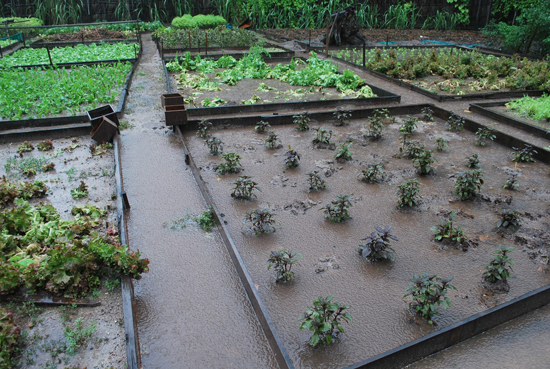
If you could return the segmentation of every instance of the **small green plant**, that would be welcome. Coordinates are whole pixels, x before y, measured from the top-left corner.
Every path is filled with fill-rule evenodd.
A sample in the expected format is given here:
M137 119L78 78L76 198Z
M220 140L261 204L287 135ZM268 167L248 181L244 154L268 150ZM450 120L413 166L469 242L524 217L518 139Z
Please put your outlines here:
M404 156L409 158L413 160L421 155L426 149L424 145L422 145L417 141L406 141L404 144L404 148L400 148L400 152L402 152Z
M321 178L318 171L315 170L310 172L307 175L306 183L308 186L308 192L317 191L325 189L327 185L326 181Z
M268 270L272 268L277 272L276 278L276 282L286 282L291 280L294 276L294 272L291 271L293 265L297 263L300 258L302 258L302 255L291 250L284 249L280 251L271 251L270 257L267 261L268 265Z
M418 121L416 117L407 115L403 122L399 128L401 134L408 137L412 135L416 129L417 127Z
M478 169L480 165L479 156L477 153L474 153L474 154L467 158L467 167L473 169Z
M476 136L475 145L478 146L486 146L487 144L487 140L492 141L496 140L496 136L494 133L495 131L496 130L490 127L484 127L482 128L478 128L478 130L475 134Z
M357 176L360 179L364 182L369 183L376 183L380 181L383 175L383 167L382 163L378 162L379 163L372 163L368 164L367 168L360 171Z
M435 232L435 239L438 241L449 240L459 244L463 245L467 238L460 225L456 227L453 221L457 214L453 211L454 212L449 213L447 220L441 219L440 225L431 227L431 230Z
M134 128L135 126L136 125L132 124L125 120L121 120L119 126L119 130L121 131L125 131L123 130Z
M89 148L92 155L93 156L100 156L106 153L110 150L114 148L114 145L111 143L105 143L105 142L99 145L91 144L90 144Z
M425 121L432 121L434 120L433 113L434 115L434 111L429 107L425 107L421 109L422 119Z
M398 197L398 205L401 207L407 206L411 207L419 204L419 201L422 197L419 191L420 189L420 184L416 178L415 178L404 181L400 184L396 193Z
M333 132L332 130L327 130L321 127L322 128L313 129L317 132L315 138L313 139L313 143L315 144L322 143L327 145L331 145L330 139L332 138Z
M344 310L351 308L347 305L343 305L338 302L333 302L333 296L331 295L325 298L319 297L313 301L313 306L309 306L302 317L297 320L303 321L300 327L300 331L305 328L313 333L310 339L310 343L314 347L319 344L322 346L331 344L344 330L340 323L345 322L352 322L352 316Z
M352 160L352 155L350 151L353 142L350 140L345 141L347 142L342 143L340 148L338 152L336 153L334 157L337 161L341 162L345 161Z
M119 278L115 278L113 279L109 279L105 280L105 286L109 291L113 291L116 287L120 285L120 280Z
M286 168L291 169L291 168L295 168L299 165L300 155L295 150L291 149L291 148L290 144L288 147L288 151L284 154L284 159L283 163L284 163Z
M225 161L217 165L216 171L218 174L235 173L240 172L241 168L240 159L241 159L240 155L233 152L227 152L222 155L222 157Z
M426 175L431 173L434 171L434 167L431 165L437 161L432 155L432 150L424 149L417 154L413 159L413 162L417 170L420 175Z
M251 177L247 176L240 176L238 179L232 182L235 186L231 195L232 197L243 200L248 200L253 197L257 197L255 193L252 192L255 190L262 191L260 187L258 187L256 182L253 181Z
M465 122L464 118L451 111L447 121L448 129L450 131L459 132L463 131Z
M252 229L257 236L263 233L272 233L276 231L275 227L272 225L276 223L273 218L274 214L267 209L259 210L261 209L256 209L245 213L245 218L243 219L243 223L250 222L252 225Z
M533 157L533 155L539 153L535 150L534 150L532 146L526 143L524 149L520 149L513 147L513 151L512 153L514 157L512 159L513 162L521 162L526 163L533 162L535 161Z
M223 152L223 143L221 139L217 138L214 136L208 136L206 140L205 139L205 143L209 149L211 155L217 155L222 152Z
M84 327L83 318L77 318L75 321L74 326L71 327L69 324L65 325L64 335L66 342L66 352L69 356L73 356L80 347L86 343L91 336L95 333L97 324L95 321L89 322L87 327Z
M437 138L435 142L436 144L436 149L439 151L445 151L448 149L448 145L449 141L443 137L441 136Z
M487 282L494 283L501 281L507 284L507 279L510 275L510 271L512 270L512 265L514 265L514 260L508 256L508 253L514 250L514 247L506 247L503 245L499 245L499 249L493 251L494 257L486 267L487 270L484 272L483 277Z
M40 142L37 145L37 149L40 151L49 151L55 148L52 141L48 139Z
M15 355L17 348L19 338L21 334L21 327L15 322L13 314L3 308L0 308L0 337L3 337L0 341L0 357L2 368L12 368L12 355Z
M258 122L254 129L256 133L264 133L266 132L268 128L272 127L271 126L268 122L261 120L263 121Z
M268 131L268 135L264 141L264 142L267 147L272 149L277 147L278 144L276 143L281 142L281 141L275 133L276 132L270 131Z
M518 174L516 173L512 173L510 174L509 174L505 183L503 186L503 189L516 190L519 186L518 179L517 181Z
M34 150L34 146L29 142L28 141L24 141L22 144L18 145L18 153L21 154L25 152L29 152Z
M198 124L198 129L196 134L201 138L206 138L209 134L209 132L213 125L212 124L212 123L205 119L203 120L201 120Z
M343 126L347 124L348 124L350 118L351 118L352 114L350 110L343 109L339 106L336 111L332 113L335 119L334 125L337 126Z
M391 224L383 228L378 226L373 227L377 230L373 232L369 236L361 240L365 241L365 243L358 246L360 255L371 262L387 259L393 261L395 258L395 250L390 246L391 240L400 241L395 235L391 234Z
M210 231L215 225L215 221L213 211L211 207L209 206L207 210L206 210L200 215L195 218L195 221L206 231Z
M350 199L351 201L351 196L347 195L338 195L337 197L324 207L320 210L323 210L325 218L327 218L331 221L340 223L345 221L351 218L349 213L349 209L352 205Z
M424 273L422 276L414 275L410 282L414 283L406 288L406 293L403 298L411 296L412 300L409 304L409 309L413 312L420 315L426 319L430 325L434 325L433 316L439 314L437 307L442 305L444 309L450 306L451 302L447 295L448 290L457 290L454 286L449 283L454 277L442 278Z
M293 121L296 126L296 129L300 131L305 131L309 130L310 114L306 111L302 112L293 116Z
M367 121L368 122L367 127L367 136L372 138L373 140L377 140L382 138L383 126L384 128L383 120L389 116L389 111L386 109L376 109L373 116L369 117Z
M520 224L520 218L522 214L519 212L515 211L511 209L502 209L499 220L497 223L497 227L499 228L518 227Z
M88 196L88 187L84 181L81 181L79 186L76 188L71 190L71 195L73 198L78 199L83 198Z
M469 171L458 172L456 175L456 180L454 188L454 192L459 196L461 200L469 199L476 196L484 183L484 175L481 169L467 170Z

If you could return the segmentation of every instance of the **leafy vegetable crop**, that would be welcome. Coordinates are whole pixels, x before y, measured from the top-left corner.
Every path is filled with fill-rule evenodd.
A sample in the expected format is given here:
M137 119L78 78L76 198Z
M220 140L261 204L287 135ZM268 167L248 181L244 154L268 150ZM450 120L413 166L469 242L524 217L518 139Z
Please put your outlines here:
M532 119L536 120L540 120L545 119L550 122L550 95L544 94L543 96L536 99L528 96L509 102L506 106L512 110L517 115L521 117L526 116Z

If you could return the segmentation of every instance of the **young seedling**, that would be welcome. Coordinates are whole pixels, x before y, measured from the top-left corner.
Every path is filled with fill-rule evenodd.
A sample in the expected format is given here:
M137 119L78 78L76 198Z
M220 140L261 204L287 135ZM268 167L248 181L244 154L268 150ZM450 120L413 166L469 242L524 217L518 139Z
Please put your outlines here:
M325 218L327 218L331 221L340 223L345 221L351 218L348 210L352 205L350 200L352 196L346 195L338 195L336 199L332 200L332 202L328 204L320 210L323 210Z
M352 317L349 313L343 311L351 307L347 305L343 305L338 302L332 302L333 296L331 295L325 298L319 297L313 301L313 306L309 306L302 317L297 320L303 320L299 330L306 328L313 333L310 339L310 343L314 347L319 344L322 346L331 344L344 330L340 323L345 322L352 322Z
M441 136L437 138L435 142L437 151L447 151L448 149L448 143L450 142L443 137Z
M477 153L474 153L473 155L467 158L467 167L473 169L478 169L480 165L479 156Z
M516 190L519 185L518 181L517 180L518 174L516 173L510 173L508 177L505 184L503 185L503 189Z
M89 196L88 195L88 187L85 182L81 181L79 186L76 188L71 190L71 196L76 199L78 199Z
M268 265L268 271L272 266L277 273L276 278L276 282L286 282L291 280L294 276L294 272L291 271L292 266L297 263L300 258L302 258L302 255L293 251L293 250L284 249L280 251L271 251L270 257L267 261Z
M25 152L29 152L34 150L34 146L29 142L28 141L24 141L22 144L18 145L18 153L21 154Z
M458 172L456 175L456 180L454 188L454 192L459 196L461 200L464 200L472 198L476 196L480 190L481 187L484 183L484 175L481 169L467 170L469 171Z
M390 246L391 240L400 241L397 237L391 234L391 224L383 228L378 226L373 227L377 230L373 232L369 236L361 240L365 241L365 243L358 246L360 255L371 262L388 259L393 261L395 258L395 250Z
M309 130L310 114L306 111L302 112L293 116L293 121L296 126L296 129L300 131L305 131Z
M465 234L460 226L455 227L453 221L457 214L453 211L448 216L448 220L441 219L440 225L431 227L431 230L435 232L435 240L438 241L449 240L458 244L463 245L464 250L464 245L467 238Z
M352 156L350 150L351 147L353 142L350 140L345 141L347 142L342 143L340 148L338 152L336 153L334 157L337 161L342 162L349 161L347 160L352 160Z
M213 125L212 124L212 123L207 120L201 120L198 124L198 129L196 134L201 138L206 138L209 134L209 132Z
M415 178L404 181L400 184L396 193L398 197L398 206L402 207L406 206L411 207L419 204L419 201L422 197L419 191L419 186L420 184L416 178Z
M368 118L367 131L367 137L371 137L374 141L382 138L382 133L384 125L383 123L383 119L388 117L389 113L387 109L376 109L373 116Z
M276 132L270 131L268 131L268 135L264 141L265 145L269 148L272 149L277 147L279 141L280 143L281 141L275 133Z
M268 130L267 129L271 127L271 126L268 122L264 121L259 121L261 122L258 122L254 129L256 133L264 133Z
M414 283L406 288L406 293L403 297L411 296L412 300L409 304L409 309L413 312L420 315L427 320L430 325L434 325L433 316L439 314L437 307L442 305L445 310L451 303L450 298L446 297L448 290L457 290L454 286L449 283L454 277L442 278L424 273L422 276L414 275L410 282Z
M289 149L284 155L284 163L287 169L289 169L296 168L299 164L300 156L295 150L291 149L291 147L289 144L288 149Z
M484 272L483 277L484 281L494 284L500 281L502 283L506 286L503 288L507 291L509 288L507 283L507 279L510 275L510 271L512 270L512 265L514 265L514 260L508 256L508 253L514 250L514 247L506 247L503 245L499 245L499 249L493 251L494 257L486 267L487 270Z
M37 145L37 149L40 151L49 151L55 148L52 141L50 140L45 140L40 142Z
M520 218L522 214L519 212L515 211L511 209L502 209L499 220L497 223L497 227L499 228L518 227L520 224Z
M447 121L448 129L450 131L459 132L463 131L464 127L465 120L462 117L451 111L449 117Z
M195 220L205 231L209 231L214 227L215 223L212 207L208 207L208 209L206 210L200 215L195 218Z
M425 121L433 121L434 119L433 115L434 111L429 107L425 107L421 109L422 119Z
M400 131L403 136L409 137L413 134L417 127L418 121L416 117L407 115L402 124L399 128Z
M315 138L313 139L313 143L315 144L322 143L327 145L331 145L330 139L332 138L333 132L332 130L327 130L321 127L322 128L315 128L313 129L317 132Z
M218 154L223 152L223 142L218 138L214 136L207 136L207 140L206 138L205 143L209 149L211 155L218 155Z
M417 170L420 175L425 175L429 174L433 172L435 168L431 165L437 161L432 155L432 150L425 149L415 154L414 159L413 157L413 162Z
M327 184L325 180L323 180L319 174L319 172L314 170L308 173L308 178L306 179L306 183L308 186L308 192L317 191L325 189L327 186Z
M240 172L241 167L240 160L241 159L240 155L233 152L227 152L222 155L222 158L226 162L219 163L216 169L217 174L236 173Z
M533 155L539 153L535 150L534 150L532 146L528 144L525 144L525 147L521 150L517 148L513 147L513 152L511 153L515 156L511 160L517 163L517 162L521 162L526 163L533 162L535 161L533 157Z
M349 123L349 119L350 119L352 115L350 110L343 109L339 107L338 107L336 111L332 113L335 119L334 125L337 126L343 126Z
M235 186L231 195L232 197L243 200L248 200L253 197L257 197L255 193L252 192L255 190L262 191L260 187L258 187L256 182L255 182L248 176L240 176L238 179L232 182Z
M424 145L419 145L421 144L417 141L407 141L404 148L400 149L400 150L403 154L403 156L407 157L413 160L421 155L426 149Z
M245 213L245 218L243 219L243 223L250 222L252 225L252 229L257 236L263 233L272 233L276 231L275 227L272 225L276 223L273 217L274 214L267 209L262 210L258 209L253 210Z
M369 163L367 168L360 171L357 176L360 179L364 182L369 183L376 183L380 181L383 175L383 167L382 163Z
M482 128L478 128L478 132L477 130L476 135L475 145L480 146L486 146L487 144L487 140L492 141L497 137L494 133L496 131L492 128L488 127L484 127Z

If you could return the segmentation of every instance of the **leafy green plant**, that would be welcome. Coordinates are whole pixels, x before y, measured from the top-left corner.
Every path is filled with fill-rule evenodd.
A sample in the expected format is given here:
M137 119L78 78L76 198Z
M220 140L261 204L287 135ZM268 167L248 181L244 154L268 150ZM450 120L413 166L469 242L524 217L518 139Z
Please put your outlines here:
M293 251L293 250L284 249L280 251L271 251L271 255L267 262L268 264L268 271L272 267L277 273L276 278L276 282L286 282L291 280L294 276L294 272L291 271L293 265L297 263L302 256L302 255Z
M344 332L341 322L352 322L352 317L349 313L344 311L351 307L347 305L343 305L338 302L333 302L333 296L331 295L325 298L319 297L313 301L313 306L309 306L302 317L297 320L303 320L299 330L306 328L313 333L310 339L310 343L314 347L319 344L322 346L332 343L334 339L338 337L339 334Z
M223 16L209 14L207 15L200 14L193 16L189 14L184 14L183 16L174 18L171 23L173 27L179 29L200 28L204 29L213 28L227 24L227 20L222 17Z
M420 184L416 178L414 178L402 182L399 186L396 194L398 197L398 204L400 207L407 206L411 207L417 205L418 205L419 201L422 196L419 191L420 189Z
M544 93L542 97L535 98L528 96L515 100L513 100L506 104L507 107L513 111L516 115L521 116L526 116L532 119L537 120L545 120L550 121L550 95Z
M434 111L429 107L425 107L421 109L422 119L425 121L434 121L434 116L433 118Z
M491 283L495 283L498 281L502 281L503 283L507 283L507 278L509 278L512 267L510 266L514 265L514 260L508 256L508 253L514 250L514 247L506 247L503 245L499 245L499 249L498 249L493 252L494 256L490 263L486 266L486 270L483 275L484 279Z
M533 155L539 153L535 150L534 150L532 146L528 144L525 144L524 148L520 149L513 147L513 152L511 153L515 156L512 159L512 161L517 162L521 162L526 163L533 162L535 161L533 157Z
M87 342L95 332L97 323L95 321L89 322L87 327L84 327L83 318L77 318L73 326L65 325L64 332L64 336L66 340L66 352L69 356L73 356L79 348Z
M457 214L453 211L454 212L449 213L447 220L441 219L440 225L431 227L431 230L435 232L435 239L438 241L449 240L458 244L463 245L468 239L464 232L460 226L455 227L453 221Z
M305 131L309 130L310 115L309 112L305 111L304 112L297 114L293 116L293 121L296 126L296 129L300 131Z
M353 142L350 140L346 140L346 142L342 143L340 148L338 152L336 153L334 157L337 161L342 162L350 160L352 160L352 155L350 151Z
M241 168L240 159L241 159L240 155L233 152L227 152L222 155L222 157L225 161L217 165L216 171L218 174L235 173L239 173Z
M319 143L323 143L327 145L331 145L330 138L331 140L333 134L332 130L327 130L321 127L322 128L315 128L313 129L317 132L315 138L313 139L313 143L315 144Z
M335 199L321 209L324 213L325 218L327 218L331 221L340 223L345 221L351 218L349 212L349 208L352 206L351 201L351 196L347 195L338 195Z
M503 184L503 189L516 190L519 185L518 181L517 180L518 174L516 173L513 173L509 174L507 179L504 185Z
M200 215L195 218L195 221L206 231L210 231L215 225L215 221L213 211L211 207L207 207L209 208L206 210Z
M284 159L283 163L285 164L286 168L296 168L299 164L300 156L297 152L297 151L293 150L289 144L288 149L288 150L284 155Z
M418 141L405 141L404 144L404 148L400 148L400 152L402 152L404 156L409 158L413 160L416 158L420 157L426 150L425 146L420 144Z
M212 127L213 126L211 122L205 119L202 119L198 124L198 129L196 135L201 138L206 138L209 134L210 131Z
M247 176L241 176L230 184L236 185L232 192L231 196L238 199L245 200L251 199L253 197L257 197L255 193L252 192L255 190L262 191L260 187L258 187L256 182L253 181L251 177Z
M271 127L271 126L268 122L261 120L263 121L258 122L254 129L256 133L262 133L266 132L267 129Z
M449 141L443 137L441 136L437 138L435 142L436 144L436 149L439 151L443 151L447 150Z
M448 130L450 131L459 132L463 131L464 127L465 120L462 117L455 113L451 111L447 121Z
M264 141L265 145L269 148L276 148L278 144L278 142L282 142L281 141L278 137L275 132L271 131L268 131L268 135Z
M492 141L497 137L494 133L495 131L496 130L490 127L484 127L482 128L478 128L478 131L475 133L476 135L475 145L480 146L486 146L487 144L487 140Z
M12 367L12 357L15 353L21 332L21 327L15 322L13 314L3 308L0 308L0 337L3 337L0 341L0 362L2 367L7 369Z
M221 152L223 152L223 142L219 138L212 136L207 136L207 138L205 141L205 143L209 149L211 155L217 155Z
M388 117L389 113L387 109L376 109L373 116L369 117L367 120L367 136L375 140L382 138L382 133L384 125L383 123L383 119Z
M347 110L340 107L338 107L336 111L332 113L335 119L334 125L337 126L343 126L347 124L352 115L351 110Z
M81 181L79 186L76 188L71 190L71 196L76 199L78 199L89 196L88 195L88 187L84 181Z
M407 136L411 136L414 132L417 127L418 121L416 117L407 115L407 116L403 121L403 122L399 128L400 131L402 135Z
M21 154L25 152L29 152L34 150L34 146L29 142L28 141L24 141L22 144L18 145L18 153Z
M459 196L461 200L469 199L476 196L484 183L484 175L481 169L467 170L469 171L458 172L456 175L456 180L454 188L454 192Z
M364 182L369 183L376 183L380 181L383 174L383 167L382 163L378 162L379 163L372 163L368 164L367 168L360 171L357 176L359 178Z
M420 175L425 175L429 174L434 171L434 167L431 165L437 161L432 155L432 150L424 149L417 154L413 159L413 162L417 170Z
M26 182L22 182L16 183L8 181L5 176L0 178L0 205L4 207L13 201L17 198L27 199L44 197L49 189L42 181Z
M467 162L466 166L469 168L474 169L478 169L480 164L479 157L480 156L476 153L474 153L474 154L467 158Z
M111 143L105 143L105 142L99 145L91 144L90 144L89 148L92 155L93 156L100 156L106 153L114 148L114 145Z
M449 283L454 277L444 278L437 277L436 275L430 275L424 272L423 276L414 275L410 282L414 283L406 288L406 293L403 298L411 296L412 300L409 304L409 309L425 318L430 325L434 325L433 316L439 314L437 307L442 305L444 309L449 307L451 302L447 295L448 290L457 290L454 286Z
M274 214L267 209L259 210L261 209L256 209L245 213L245 218L243 219L243 223L250 222L252 225L252 229L256 236L263 233L272 233L276 231L275 227L272 225L276 223L273 218Z
M306 183L308 186L308 192L315 191L324 190L327 186L327 185L326 181L321 178L318 171L314 170L315 171L312 171L307 174L308 178L306 179Z
M518 227L520 224L520 216L523 215L519 212L515 211L511 209L502 209L499 220L497 223L497 227L499 228Z
M376 230L369 236L361 240L365 241L365 243L358 246L360 255L371 262L387 259L393 261L395 258L395 251L391 246L391 240L400 241L395 235L391 234L391 224L383 228L378 226L373 226Z

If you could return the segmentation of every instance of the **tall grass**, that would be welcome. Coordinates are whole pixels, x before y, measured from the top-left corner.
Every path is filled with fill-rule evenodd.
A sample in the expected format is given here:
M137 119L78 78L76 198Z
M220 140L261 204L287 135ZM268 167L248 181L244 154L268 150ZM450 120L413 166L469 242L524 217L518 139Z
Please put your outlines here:
M44 21L45 24L49 24L56 25L61 24L76 23L80 21L81 13L82 15L83 4L82 0L36 0L35 3L36 8L34 16Z

